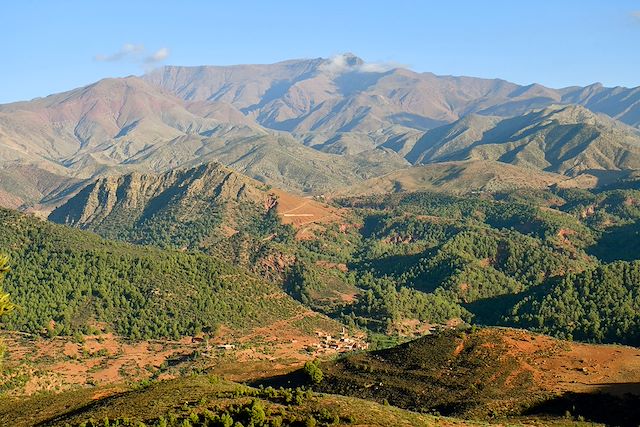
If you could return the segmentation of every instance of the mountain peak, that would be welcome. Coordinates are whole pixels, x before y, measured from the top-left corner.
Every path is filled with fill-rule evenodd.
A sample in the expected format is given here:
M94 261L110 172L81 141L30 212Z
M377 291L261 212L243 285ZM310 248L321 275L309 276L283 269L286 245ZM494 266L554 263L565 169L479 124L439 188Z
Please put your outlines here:
M560 123L565 124L576 124L580 123L587 124L594 124L598 122L607 122L608 124L612 124L602 116L580 105L574 104L563 105L555 104L541 110L540 114L550 120L556 120Z
M355 67L355 66L359 66L364 64L364 60L363 60L354 54L350 52L347 52L340 55L343 59L347 65Z
M333 56L323 61L319 67L320 70L331 74L338 74L355 71L360 71L365 64L365 61L352 53L347 52Z

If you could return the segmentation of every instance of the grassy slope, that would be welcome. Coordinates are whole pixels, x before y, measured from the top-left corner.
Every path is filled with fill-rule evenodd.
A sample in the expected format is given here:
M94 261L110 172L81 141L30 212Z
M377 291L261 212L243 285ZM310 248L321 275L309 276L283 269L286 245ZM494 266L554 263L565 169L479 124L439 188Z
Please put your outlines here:
M351 354L343 358L322 363L324 378L316 388L320 391L360 397L413 410L436 411L444 415L486 419L534 414L538 416L562 415L567 411L577 417L582 416L588 420L624 425L633 425L640 417L637 407L639 392L637 382L640 377L640 366L636 361L639 352L633 348L576 344L518 330L489 328L477 330L457 331L451 330L428 336L389 349L366 353ZM623 391L634 395L624 395Z
M147 425L155 425L161 415L170 420L170 414L174 414L178 425L193 413L199 415L201 421L207 411L219 414L233 405L250 405L254 398L264 409L269 422L281 417L284 425L303 425L311 416L322 425L339 422L331 425L423 426L486 425L483 423L421 414L356 398L315 393L302 399L300 403L288 402L281 396L270 396L266 392L206 376L198 376L152 384L143 388L123 392L113 388L69 392L55 396L42 395L19 401L0 400L0 424L18 427L34 425L59 426L76 426L91 419L102 422L107 417L111 419L128 419L132 422L142 421ZM576 425L571 422L545 420L544 425ZM529 424L536 424L535 420L530 420ZM193 425L204 425L194 421Z
M334 362L327 362L321 366L327 378L318 387L325 391L369 398L379 401L385 399L397 406L414 409L434 410L444 414L487 417L493 414L520 414L523 408L543 398L535 387L530 373L526 371L519 372L516 358L499 356L507 354L507 347L497 335L488 333L467 334L455 331L448 331L419 339L393 348L371 353L354 354Z

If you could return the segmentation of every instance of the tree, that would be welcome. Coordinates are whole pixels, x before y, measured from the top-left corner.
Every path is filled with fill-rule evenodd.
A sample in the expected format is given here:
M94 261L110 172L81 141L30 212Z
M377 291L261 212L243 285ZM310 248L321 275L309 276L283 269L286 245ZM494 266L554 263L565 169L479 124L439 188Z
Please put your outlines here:
M9 262L8 257L4 255L0 255L0 318L13 310L14 306L11 302L8 294L2 291L2 282L5 274L9 271L8 262ZM0 364L2 363L3 355L4 357L5 348L1 340L0 343Z
M319 384L323 379L323 373L319 366L315 363L311 361L307 361L304 366L304 372L310 380L315 384Z
M266 419L266 415L263 406L258 401L254 400L251 404L249 409L249 413L250 425L258 426L263 425Z
M8 257L4 255L0 255L0 318L14 309L14 305L10 301L9 295L3 292L2 287L2 283L4 276L9 270L9 261Z

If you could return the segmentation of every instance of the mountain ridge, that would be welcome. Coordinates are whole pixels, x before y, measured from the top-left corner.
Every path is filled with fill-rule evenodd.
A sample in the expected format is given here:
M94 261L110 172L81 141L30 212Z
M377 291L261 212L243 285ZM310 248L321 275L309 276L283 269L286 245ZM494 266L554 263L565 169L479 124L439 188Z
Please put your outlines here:
M522 86L502 80L417 73L394 65L367 63L351 53L327 59L291 60L274 64L185 67L168 66L139 77L105 79L84 87L38 99L0 105L0 167L4 168L5 178L0 180L1 199L7 206L50 211L78 190L77 182L135 171L159 173L179 167L191 167L204 162L218 161L260 181L298 193L327 194L418 163L486 158L573 176L593 170L626 170L639 168L633 138L631 150L625 142L632 127L595 144L586 143L594 137L593 128L573 129L576 134L564 152L558 144L567 142L558 137L555 146L545 143L518 145L476 144L484 134L507 120L517 122L519 117L531 117L532 111L576 102L637 127L637 88L605 88L601 85L552 89L536 84ZM70 184L44 190L30 179L21 186L12 185L29 172ZM536 131L542 142L548 138L542 125ZM454 144L470 149L452 153ZM575 151L569 160L563 158L568 150ZM589 126L588 113L580 121ZM619 128L613 118L610 128Z
M437 75L429 72L415 72L405 68L367 63L353 54L341 54L328 59L320 58L282 61L274 64L186 67L166 66L141 77L187 100L219 99L224 96L236 103L247 111L260 110L256 120L268 128L284 120L274 121L274 117L281 115L289 119L294 106L302 107L303 117L338 93L345 95L371 93L375 97L367 99L375 104L376 95L385 97L401 109L394 113L418 114L422 121L451 122L473 112L488 115L512 115L534 108L539 108L558 103L575 103L608 115L636 127L640 124L640 88L606 87L598 83L584 87L576 86L554 89L538 84L520 85L501 79L489 79L464 76ZM245 87L239 79L255 68L263 72L260 79L252 79ZM292 75L283 75L283 69L295 70ZM409 121L391 121L405 126ZM429 95L426 99L420 90Z
M450 125L430 131L417 141L407 157L415 163L430 163L448 161L477 159L492 160L533 167L544 171L573 176L592 170L610 171L639 169L640 165L640 135L638 131L605 116L596 114L583 107L558 105L532 111L520 116L504 119L476 116L468 116Z

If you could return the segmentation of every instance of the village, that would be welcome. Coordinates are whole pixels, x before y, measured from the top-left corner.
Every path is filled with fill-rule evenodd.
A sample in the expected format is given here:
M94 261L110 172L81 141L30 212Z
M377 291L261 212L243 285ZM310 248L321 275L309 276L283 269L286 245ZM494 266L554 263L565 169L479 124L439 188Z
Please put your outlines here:
M296 344L300 340L293 339L289 342L295 347L302 344L298 351L315 356L328 355L368 349L369 345L364 334L358 335L350 335L346 328L342 328L339 336L334 336L324 331L315 331L315 335L316 339L308 340L306 344L302 343ZM209 341L208 337L202 336L191 337L191 343L204 345L201 355L208 357L215 357L222 352L237 351L239 348L237 343L224 342L215 344Z
M368 349L369 345L363 338L355 336L349 336L348 331L343 327L339 337L332 337L334 336L316 330L316 334L320 340L319 342L307 347L307 351L313 352L317 354L323 354L336 352L340 353L357 350L364 350Z

